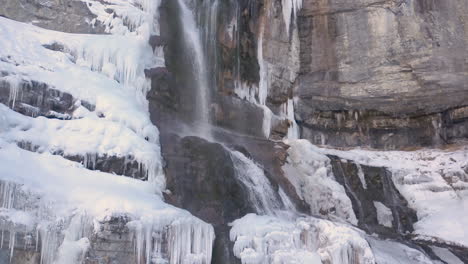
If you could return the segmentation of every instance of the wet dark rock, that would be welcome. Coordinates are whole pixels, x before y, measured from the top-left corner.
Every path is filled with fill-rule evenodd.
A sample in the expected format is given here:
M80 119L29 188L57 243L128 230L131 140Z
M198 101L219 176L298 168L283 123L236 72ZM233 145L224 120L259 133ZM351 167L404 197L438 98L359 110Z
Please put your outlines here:
M156 47L160 47L166 45L166 44L164 40L161 36L157 35L151 35L149 39L149 45L152 47L153 51Z
M236 180L234 167L229 153L226 148L219 144L210 142L196 137L180 137L172 135L162 135L161 139L163 156L166 162L165 170L169 194L165 195L166 201L176 206L187 210L197 217L213 225L215 229L216 238L214 248L213 263L238 263L232 252L232 243L229 239L229 229L228 224L250 212L254 212L248 200L248 194L242 184Z
M256 105L250 103L244 100L241 100L235 97L225 96L220 96L215 104L213 104L214 111L214 122L217 126L231 130L243 134L258 137L265 137L263 130L263 124L264 112L262 108Z
M42 46L48 49L55 51L64 52L65 48L64 45L56 42L55 42L51 44L45 44Z

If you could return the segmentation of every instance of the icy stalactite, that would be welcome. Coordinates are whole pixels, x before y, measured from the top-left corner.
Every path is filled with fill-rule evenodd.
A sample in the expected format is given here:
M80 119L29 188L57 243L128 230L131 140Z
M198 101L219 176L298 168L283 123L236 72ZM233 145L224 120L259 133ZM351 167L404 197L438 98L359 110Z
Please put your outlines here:
M92 70L104 73L107 76L114 79L123 85L130 86L137 88L144 85L145 77L140 63L143 59L144 49L152 49L143 40L127 37L118 37L116 36L108 39L102 38L100 43L96 41L91 43L87 42L77 46L69 45L76 64L88 67ZM129 42L133 46L130 50L127 45L122 45L122 42ZM139 92L147 92L142 87Z
M357 173L363 188L366 189L367 189L367 185L364 173L361 165L360 164L356 164L358 172Z
M54 263L60 264L63 263L77 264L83 262L85 258L85 255L90 245L89 237L91 237L92 231L92 222L85 212L77 212L69 221L66 228L61 232L63 235L63 240L60 245L58 249L58 254L57 259Z
M26 236L29 236L29 232L32 231L34 224L33 216L28 212L15 209L15 207L21 206L21 200L22 198L19 185L11 182L0 181L0 197L1 201L0 216L0 227L1 235L0 248L4 248L5 244L5 240L8 240L8 246L10 262L13 258L18 236L23 236L25 242L27 241ZM23 247L27 247L26 243Z
M293 20L294 22L296 18L300 9L302 8L303 0L282 0L282 4L283 18L284 21L287 34L289 34L289 28Z
M214 230L212 226L196 219L185 219L181 218L168 225L162 223L158 225L157 222L152 221L148 222L144 220L136 220L128 223L127 225L134 235L134 242L137 259L137 263L157 263L180 264L207 264L211 263L212 247L214 240Z
M183 220L181 221L177 221L169 227L168 237L170 264L180 264L184 263L201 264L207 264L211 263L212 248L214 240L214 230L211 225L206 224L199 221L187 220Z
M83 165L87 168L89 168L94 170L96 168L97 158L97 153L86 153L84 154L84 158Z
M13 208L16 196L16 191L18 187L18 185L14 183L5 181L0 181L0 187L1 207L4 208L9 209Z
M0 82L5 82L9 87L9 94L8 101L9 105L12 109L14 108L16 103L17 97L22 86L23 80L20 75L6 75L8 76L0 77Z
M288 132L287 135L287 139L299 139L299 128L295 119L294 110L294 100L289 98L286 104L286 116L289 122Z
M257 58L259 66L259 74L260 80L259 78L258 93L257 95L258 99L258 104L262 106L264 114L263 119L263 131L266 138L269 138L271 130L271 126L272 114L271 110L266 106L266 101L268 93L268 86L269 88L268 79L268 71L267 64L264 60L263 53L263 40L264 28L265 26L263 20L260 25L259 36L257 50Z

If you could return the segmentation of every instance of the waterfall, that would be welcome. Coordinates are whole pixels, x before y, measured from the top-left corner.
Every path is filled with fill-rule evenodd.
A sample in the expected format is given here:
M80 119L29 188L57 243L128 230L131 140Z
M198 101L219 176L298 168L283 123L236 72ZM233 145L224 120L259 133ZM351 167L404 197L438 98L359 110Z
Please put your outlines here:
M296 212L295 206L293 204L281 188L276 191L265 174L264 169L242 153L238 151L229 150L233 164L234 164L236 178L241 182L248 191L248 198L254 207L257 214L275 216L289 216Z
M181 16L186 49L192 52L194 57L192 64L195 81L194 85L197 93L196 98L195 120L198 131L201 135L209 138L211 133L209 127L209 114L210 96L207 66L202 43L201 34L197 26L195 18L192 12L184 1L185 0L178 0L181 11Z

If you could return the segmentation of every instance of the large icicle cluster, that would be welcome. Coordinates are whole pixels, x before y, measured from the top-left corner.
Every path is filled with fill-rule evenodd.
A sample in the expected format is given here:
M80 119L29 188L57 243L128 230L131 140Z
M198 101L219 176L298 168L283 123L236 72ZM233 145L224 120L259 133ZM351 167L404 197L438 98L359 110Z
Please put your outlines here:
M287 220L270 216L261 216L250 214L233 222L231 232L231 240L235 241L234 248L234 254L245 264L288 264L299 263L310 264L333 263L343 263L366 264L375 263L375 259L367 242L360 231L346 225L336 224L326 220L308 217L301 217L294 220Z
M291 24L291 21L295 21L299 11L302 7L302 4L303 0L282 0L282 4L283 18L285 24L286 30L286 31L289 35L289 28Z
M159 257L174 264L187 263L211 263L211 249L214 238L214 232L211 226L193 217L187 212L164 203L160 196L153 194L151 187L145 182L100 172L87 170L83 166L54 155L35 153L23 150L12 144L2 142L0 146L1 202L5 209L1 214L5 220L13 220L10 226L2 225L5 231L15 235L16 226L22 226L24 236L30 235L23 230L37 230L36 240L40 238L42 263L79 263L78 258L84 256L89 245L90 233L99 232L98 223L113 215L127 215L133 220L126 225L134 233L138 263L151 263L152 259ZM10 239L10 246L13 250L15 241Z

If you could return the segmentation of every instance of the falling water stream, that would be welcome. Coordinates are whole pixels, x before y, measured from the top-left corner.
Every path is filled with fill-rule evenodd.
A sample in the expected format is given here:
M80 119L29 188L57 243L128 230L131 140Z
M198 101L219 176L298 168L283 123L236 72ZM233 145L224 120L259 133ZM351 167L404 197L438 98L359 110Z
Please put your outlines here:
M181 16L186 49L192 52L193 58L192 64L195 81L194 85L196 90L196 100L195 119L197 132L207 138L211 137L209 125L210 88L206 61L201 37L201 33L197 26L195 18L192 11L187 5L184 0L178 0L181 12Z

